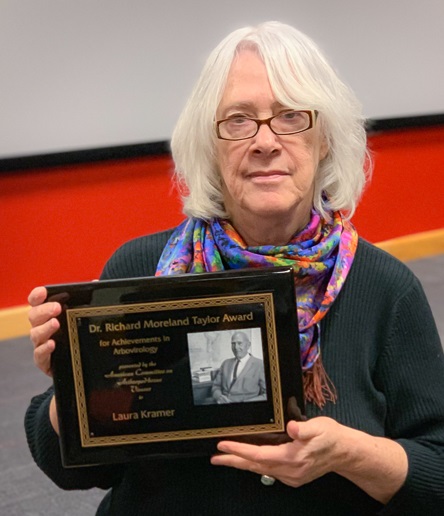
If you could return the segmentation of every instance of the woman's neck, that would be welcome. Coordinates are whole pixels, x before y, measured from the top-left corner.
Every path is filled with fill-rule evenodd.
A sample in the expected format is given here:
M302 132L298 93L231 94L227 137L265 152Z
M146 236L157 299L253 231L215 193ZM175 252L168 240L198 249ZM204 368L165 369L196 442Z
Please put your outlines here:
M293 236L299 232L307 225L310 220L310 211L304 218L298 217L297 220L292 220L288 217L279 217L278 219L265 217L261 218L244 216L240 219L232 218L229 220L248 246L257 246L270 245L275 246L286 245L291 240Z

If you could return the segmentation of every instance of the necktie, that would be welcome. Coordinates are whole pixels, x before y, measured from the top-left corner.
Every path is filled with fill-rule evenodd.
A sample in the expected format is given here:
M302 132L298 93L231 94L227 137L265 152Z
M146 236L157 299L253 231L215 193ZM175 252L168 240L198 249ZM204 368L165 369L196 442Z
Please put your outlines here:
M241 360L236 360L236 363L234 368L233 373L232 381L230 387L230 391L233 386L237 378L237 372L240 361Z

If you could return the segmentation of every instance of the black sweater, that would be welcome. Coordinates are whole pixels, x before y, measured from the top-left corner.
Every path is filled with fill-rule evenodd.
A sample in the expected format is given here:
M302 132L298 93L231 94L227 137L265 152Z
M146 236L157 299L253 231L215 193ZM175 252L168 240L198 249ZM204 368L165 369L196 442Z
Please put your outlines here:
M63 489L111 488L97 511L98 515L155 515L187 514L211 516L247 515L368 515L372 514L414 516L444 515L444 357L435 323L421 286L409 269L391 256L360 239L355 259L345 285L321 325L321 346L324 365L338 391L337 404L328 403L322 411L312 404L307 407L308 417L329 416L341 423L376 436L384 436L397 440L408 453L409 469L405 484L385 508L352 483L336 474L329 474L299 488L291 488L278 482L272 487L263 486L258 475L229 468L211 466L207 457L142 462L125 465L67 469L62 468L57 436L50 425L48 410L52 389L34 398L27 412L25 423L30 448L36 462L51 479ZM161 252L171 232L164 232L130 241L117 250L105 266L101 279L121 278L153 275Z

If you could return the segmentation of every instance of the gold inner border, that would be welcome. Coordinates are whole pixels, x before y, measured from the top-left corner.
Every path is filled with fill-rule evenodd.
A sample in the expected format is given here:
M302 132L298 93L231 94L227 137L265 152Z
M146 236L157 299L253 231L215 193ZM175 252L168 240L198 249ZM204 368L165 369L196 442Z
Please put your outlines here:
M249 435L284 431L284 421L282 399L273 297L272 293L253 294L204 298L109 306L68 309L67 314L68 330L76 399L79 422L79 427L82 447L91 447L130 444L138 444L158 442L233 436L238 435ZM83 317L107 315L119 315L133 313L144 313L245 304L255 304L263 304L264 308L269 360L273 411L274 421L267 424L224 427L185 430L95 437L91 435L89 427L79 340L77 328L77 319Z

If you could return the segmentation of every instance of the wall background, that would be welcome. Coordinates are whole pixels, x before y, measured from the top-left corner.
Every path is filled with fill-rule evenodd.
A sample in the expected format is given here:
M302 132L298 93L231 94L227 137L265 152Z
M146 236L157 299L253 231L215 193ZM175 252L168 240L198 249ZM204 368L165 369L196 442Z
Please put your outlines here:
M34 285L97 279L106 260L119 245L133 237L174 226L182 219L179 200L170 183L171 161L167 155L53 167L20 170L2 169L2 161L48 154L170 140L172 128L210 49L232 29L274 18L294 25L314 37L338 71L359 95L367 118L386 118L444 113L444 68L442 64L444 4L443 0L406 0L402 2L351 0L275 0L271 2L228 0L164 0L158 3L147 0L19 0L1 0L0 5L0 203L1 242L0 249L0 308L25 304L29 291ZM354 219L360 233L372 242L444 227L444 206L442 199L444 160L444 127L390 132L372 135L369 141L375 155L375 175Z
M74 0L0 0L0 68L2 72L0 91L0 158L170 139L171 131L209 51L230 31L243 26L273 19L294 25L317 41L341 75L353 88L362 102L366 117L382 118L444 112L444 69L442 65L444 0L372 0L276 0L270 1L240 0Z

